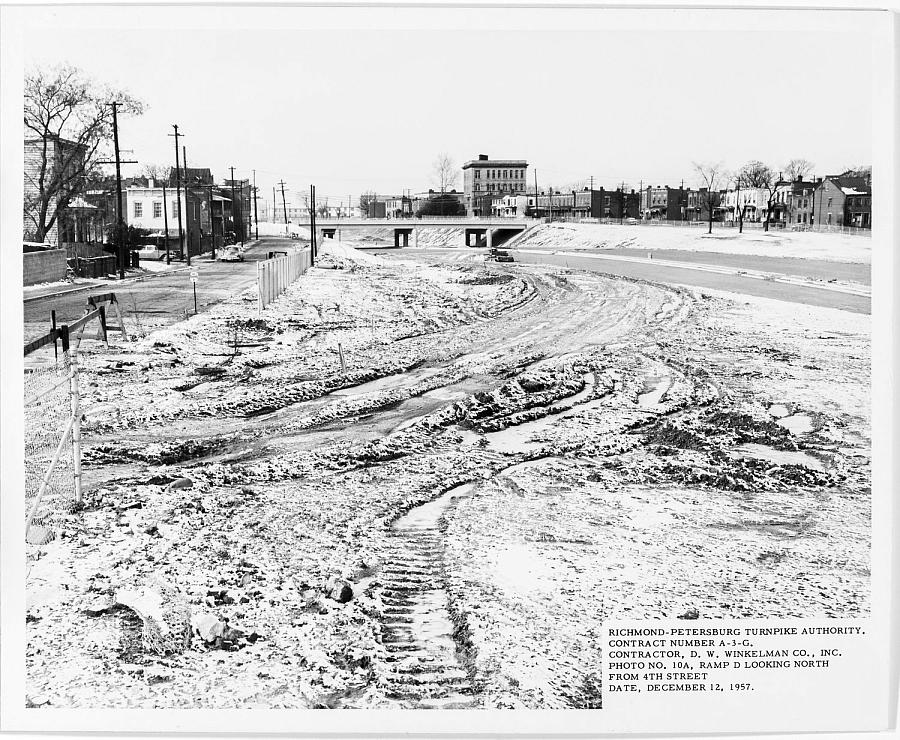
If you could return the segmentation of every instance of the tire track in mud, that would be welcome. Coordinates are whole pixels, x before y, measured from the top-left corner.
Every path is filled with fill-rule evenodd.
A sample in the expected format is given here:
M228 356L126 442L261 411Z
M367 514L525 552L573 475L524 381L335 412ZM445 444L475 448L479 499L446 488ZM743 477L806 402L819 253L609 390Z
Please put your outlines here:
M454 618L445 581L443 551L443 536L439 528L440 518L452 499L470 493L475 487L474 482L452 488L436 499L412 509L392 524L388 555L380 571L382 609L381 626L381 641L388 655L381 679L387 698L418 708L473 708L479 705L472 669L465 657L464 625Z

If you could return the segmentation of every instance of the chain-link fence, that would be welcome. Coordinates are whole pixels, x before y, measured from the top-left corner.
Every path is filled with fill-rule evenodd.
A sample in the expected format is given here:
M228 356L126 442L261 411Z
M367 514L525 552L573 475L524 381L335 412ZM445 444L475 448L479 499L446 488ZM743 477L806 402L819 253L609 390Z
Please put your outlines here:
M31 354L24 378L24 436L26 541L29 545L42 546L55 538L64 522L80 505L80 432L75 353L67 347L60 351L54 344L51 348L45 345Z

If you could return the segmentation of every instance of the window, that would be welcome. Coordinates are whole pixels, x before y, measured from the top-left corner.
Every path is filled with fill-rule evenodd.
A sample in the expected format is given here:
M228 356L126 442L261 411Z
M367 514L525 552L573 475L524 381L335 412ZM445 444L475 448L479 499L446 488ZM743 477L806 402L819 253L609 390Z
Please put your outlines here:
M481 175L481 170L477 169L476 169L474 173L475 180L476 179L480 179Z
M827 207L832 207L832 198L829 197L827 200ZM830 218L830 213L829 216ZM830 224L830 221L829 222Z
M171 208L170 213L174 215L175 216L177 216L179 212L179 201L174 199L171 203Z
M143 213L143 204L139 201L134 202L134 218L141 218Z
M156 219L162 217L162 202L158 201L153 201L153 218Z

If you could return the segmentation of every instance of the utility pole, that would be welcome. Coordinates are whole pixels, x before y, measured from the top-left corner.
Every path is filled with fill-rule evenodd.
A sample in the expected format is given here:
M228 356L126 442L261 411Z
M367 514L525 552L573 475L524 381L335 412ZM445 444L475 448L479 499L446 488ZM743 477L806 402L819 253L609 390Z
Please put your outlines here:
M192 243L191 232L191 212L188 195L189 193L189 183L187 173L187 169L186 147L182 144L182 181L184 184L184 190L186 218L187 225L186 234L187 249L188 257L187 264L190 265L190 259ZM201 250L198 247L198 257Z
M185 254L184 243L184 236L182 219L181 196L181 174L179 157L178 140L179 136L185 136L179 133L177 124L173 124L174 133L169 136L174 136L175 140L176 170L176 182L177 202L178 206L177 211L179 239L179 244L182 256ZM190 255L188 252L187 257L187 264L190 265Z
M237 218L235 209L237 200L236 201L235 185L234 172L234 168L232 165L230 168L231 177L232 207L232 219L235 232L237 232ZM243 247L243 239L241 239L241 243Z
M310 185L311 200L310 217L311 256L311 261L314 266L315 263L317 248L315 217L316 206L315 185Z
M537 217L539 213L538 204L538 191L537 170L535 169L533 170L534 176L535 198L535 216Z
M209 200L208 205L210 229L211 247L211 257L214 262L215 261L216 255L215 229L214 224L214 204L213 185L211 182L208 186L208 190Z
M284 222L287 230L288 218L287 213L285 193L284 188L285 184L283 180L278 183L281 188L282 198L283 204ZM273 187L273 199L274 197L275 190Z
M113 113L113 128L115 161L100 161L98 164L116 164L116 192L117 196L116 227L115 231L117 246L117 259L120 280L124 278L126 245L125 244L123 203L122 198L121 173L120 165L127 163L131 164L138 163L134 160L121 161L118 135L117 116L117 110L118 102L111 102Z
M165 238L166 264L170 266L170 256L168 232L167 202L167 197L165 181L164 180L162 185L163 201L164 223Z
M123 204L122 197L120 151L119 144L117 120L117 102L112 102L114 143L114 148L116 167L117 211L117 224L116 228L118 248L119 278L124 280L125 250L123 227Z
M638 206L639 216L642 220L643 214L643 181L641 178L639 187L640 189L640 193Z
M812 179L812 183L813 187L811 195L810 226L812 226L814 222L815 212L815 201L816 181L816 177L813 173Z
M258 207L257 203L258 197L255 176L255 168L253 171L253 199L254 209L255 231L255 236L256 240L259 240L258 223Z

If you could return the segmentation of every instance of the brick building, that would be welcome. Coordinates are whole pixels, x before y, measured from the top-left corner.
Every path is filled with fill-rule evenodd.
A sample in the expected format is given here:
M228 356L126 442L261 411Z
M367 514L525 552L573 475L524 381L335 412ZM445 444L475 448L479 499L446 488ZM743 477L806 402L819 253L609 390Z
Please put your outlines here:
M641 217L646 220L695 220L702 215L703 203L701 192L683 188L672 188L668 186L649 186L641 192Z
M528 163L524 160L491 160L486 154L480 154L476 160L472 160L463 164L463 192L468 215L473 216L490 215L493 198L508 195L524 195L526 190Z
M799 180L792 183L791 196L787 212L787 222L792 226L812 224L815 210L815 193L817 186L821 183L821 179L814 182Z

